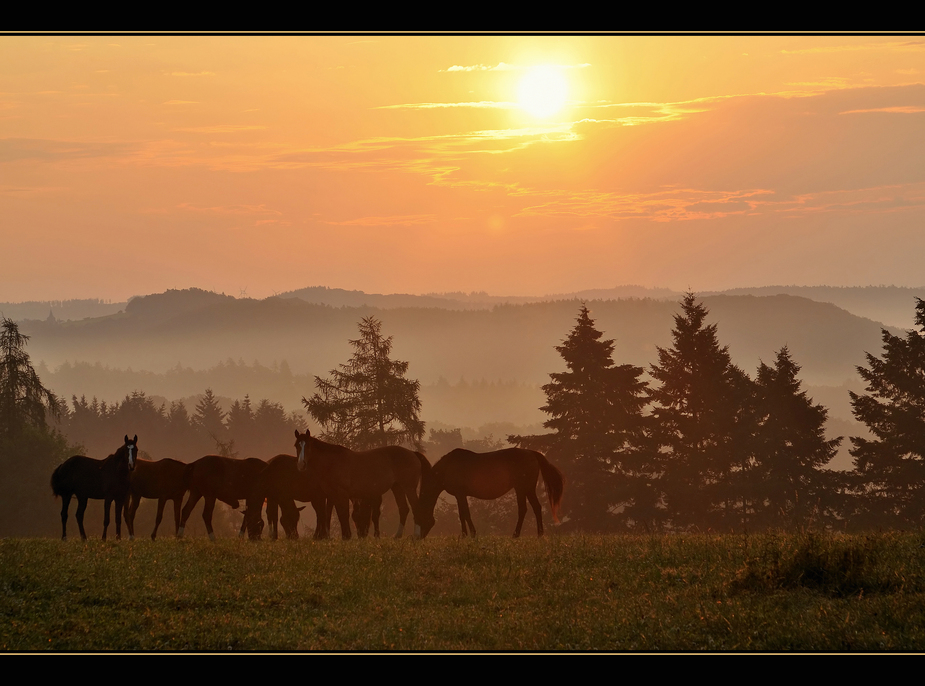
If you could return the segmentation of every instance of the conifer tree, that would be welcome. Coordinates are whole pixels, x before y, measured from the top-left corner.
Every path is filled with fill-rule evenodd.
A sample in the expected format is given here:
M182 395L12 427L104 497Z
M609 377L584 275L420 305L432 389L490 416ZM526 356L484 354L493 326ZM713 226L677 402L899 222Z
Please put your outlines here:
M925 301L917 298L915 322L919 330L909 330L903 338L882 330L884 348L882 359L866 353L869 368L857 367L867 386L865 395L850 392L854 416L869 428L874 438L851 437L854 462L870 524L881 526L918 527L925 523Z
M17 436L25 427L30 426L44 431L47 427L46 411L58 416L61 403L53 392L43 386L35 370L25 349L29 337L20 332L17 324L4 316L0 325L0 436Z
M752 522L755 526L788 528L807 525L812 517L825 518L832 508L832 499L836 491L835 474L824 469L838 451L842 438L826 439L824 430L828 412L824 406L812 403L797 376L801 367L793 361L788 348L784 346L778 353L773 367L760 363L756 383L758 397L757 406L760 424L755 451L757 462L752 474L754 514Z
M325 440L359 450L395 444L404 444L420 450L426 424L420 419L419 381L404 378L410 363L390 360L392 337L384 338L381 333L381 322L373 317L366 317L359 324L360 338L349 341L355 351L349 362L332 371L330 380L315 376L316 393L310 398L303 397L302 402L309 414L323 426Z
M746 472L751 464L751 438L754 434L753 382L743 371L731 363L728 347L719 345L716 324L704 324L709 310L689 292L681 301L682 313L675 316L675 326L672 332L674 343L671 349L657 348L659 363L650 367L650 374L661 385L652 391L654 431L660 450L661 465L658 486L663 507L663 523L671 528L681 530L695 526L704 529L732 529L742 523Z
M520 446L540 450L563 471L568 481L568 499L564 511L573 527L590 530L609 530L628 523L638 524L646 521L652 508L646 459L643 408L646 402L646 382L639 379L644 369L628 364L615 366L613 360L614 340L601 340L603 334L597 330L587 307L582 305L576 324L563 343L555 348L565 361L567 371L551 374L551 383L542 386L548 401L541 409L551 416L543 425L555 433L536 436L511 436L508 440Z

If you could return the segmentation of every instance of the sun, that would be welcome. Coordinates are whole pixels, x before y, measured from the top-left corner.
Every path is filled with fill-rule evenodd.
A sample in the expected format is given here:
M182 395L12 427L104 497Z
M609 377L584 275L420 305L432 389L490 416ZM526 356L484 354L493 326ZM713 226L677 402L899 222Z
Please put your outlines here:
M520 81L518 87L518 100L522 109L537 118L545 118L555 114L561 110L565 104L568 94L568 85L565 77L560 68L546 65L532 67Z

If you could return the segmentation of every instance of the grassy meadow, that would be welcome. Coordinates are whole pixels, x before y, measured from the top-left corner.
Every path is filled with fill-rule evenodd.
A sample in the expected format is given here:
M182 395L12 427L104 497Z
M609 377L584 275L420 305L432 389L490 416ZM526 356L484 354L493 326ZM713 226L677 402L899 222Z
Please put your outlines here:
M27 539L0 539L0 649L6 651L892 651L925 650L925 536L915 533L885 533L855 536L805 533L792 535L551 536L516 540L500 537L309 541L208 540L203 538L124 541Z

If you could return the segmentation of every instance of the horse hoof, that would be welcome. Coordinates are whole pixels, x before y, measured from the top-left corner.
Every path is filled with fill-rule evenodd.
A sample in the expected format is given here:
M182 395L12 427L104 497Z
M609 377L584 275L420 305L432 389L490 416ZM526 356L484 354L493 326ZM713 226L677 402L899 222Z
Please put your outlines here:
M214 542L216 539L214 533L209 533L209 539Z
M134 535L130 535L129 537L129 541L134 541L135 539Z

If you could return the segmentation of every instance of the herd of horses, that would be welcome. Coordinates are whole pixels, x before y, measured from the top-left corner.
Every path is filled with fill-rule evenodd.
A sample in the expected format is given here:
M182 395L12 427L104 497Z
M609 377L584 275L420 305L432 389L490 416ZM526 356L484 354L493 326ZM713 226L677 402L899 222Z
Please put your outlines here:
M359 537L368 536L370 525L379 536L379 511L384 493L393 492L401 521L395 537L402 537L409 512L413 515L416 537L424 538L435 524L434 512L439 495L444 491L457 499L462 535L476 535L466 498L497 499L514 489L519 509L514 536L519 537L529 502L536 518L538 536L543 534L542 509L535 490L542 475L552 514L557 523L564 486L563 474L539 452L514 447L482 454L459 448L446 454L432 466L423 454L396 445L358 452L295 430L295 455L280 454L266 461L254 458L238 459L210 454L189 464L170 459L151 461L137 459L137 434L102 461L78 455L63 462L50 477L53 494L61 497L62 539L66 539L68 511L72 497L78 500L76 517L82 540L86 538L83 521L88 499L104 499L103 540L107 536L111 504L115 502L116 538L120 538L123 511L130 538L134 538L134 518L142 498L158 500L156 523L150 538L155 539L167 501L173 501L176 537L181 538L192 511L200 500L204 501L202 517L210 539L215 539L211 518L217 500L235 509L246 503L240 534L258 540L264 531L263 510L265 504L269 536L276 540L280 524L288 538L298 538L297 528L302 508L295 503L311 503L316 515L315 539L329 538L332 515L336 512L344 540L351 538L350 512Z

